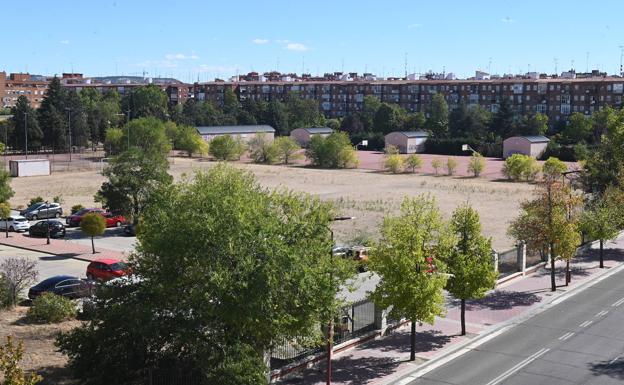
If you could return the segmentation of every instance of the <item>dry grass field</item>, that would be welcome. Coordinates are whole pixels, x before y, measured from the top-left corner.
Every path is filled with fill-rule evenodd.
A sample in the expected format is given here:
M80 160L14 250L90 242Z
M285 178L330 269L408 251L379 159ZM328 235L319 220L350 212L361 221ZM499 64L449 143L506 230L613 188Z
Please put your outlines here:
M421 194L429 194L434 197L447 218L456 206L467 202L480 212L485 234L492 237L495 249L500 250L511 247L514 241L505 236L509 221L517 216L520 202L531 195L535 186L525 183L508 183L485 177L481 178L438 176L418 174L391 175L377 170L328 170L294 167L259 165L244 163L234 163L235 166L252 172L263 186L270 188L283 187L297 191L307 192L334 203L342 215L356 216L356 220L335 224L337 243L344 243L361 233L374 237L385 214L396 212L404 196L417 196ZM80 171L76 172L58 172L50 176L21 178L16 178L11 182L16 194L11 201L12 207L24 206L33 196L41 196L46 200L58 195L62 196L66 210L78 203L88 206L95 205L92 197L104 180L98 171ZM177 181L183 174L190 175L195 171L211 167L217 163L197 159L175 158L170 171Z

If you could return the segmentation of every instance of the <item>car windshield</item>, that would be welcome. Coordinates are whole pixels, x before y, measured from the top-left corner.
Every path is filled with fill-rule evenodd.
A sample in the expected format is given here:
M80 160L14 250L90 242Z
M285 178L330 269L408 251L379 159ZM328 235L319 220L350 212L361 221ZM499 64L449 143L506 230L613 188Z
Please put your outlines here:
M73 215L79 215L77 216L83 215L89 212L89 209L82 209L78 211Z
M34 204L27 208L27 211L31 211L36 209L40 207L43 204L39 203L35 203L37 204Z
M118 262L110 265L110 267L113 271L126 270L128 267L126 263L122 262Z

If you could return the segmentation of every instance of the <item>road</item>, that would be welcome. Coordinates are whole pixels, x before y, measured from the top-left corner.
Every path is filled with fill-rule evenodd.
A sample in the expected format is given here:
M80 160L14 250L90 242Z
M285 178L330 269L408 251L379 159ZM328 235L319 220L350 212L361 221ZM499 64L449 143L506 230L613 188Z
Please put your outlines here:
M477 347L410 382L400 381L412 385L496 385L500 384L515 385L546 384L550 385L589 384L621 384L624 380L624 305L624 270L593 284L582 291L507 330Z
M39 276L38 281L57 275L66 274L81 277L85 277L86 272L87 262L70 258L59 257L31 251L10 247L11 246L0 245L0 263L7 258L12 257L24 257L37 262L37 268L39 272Z

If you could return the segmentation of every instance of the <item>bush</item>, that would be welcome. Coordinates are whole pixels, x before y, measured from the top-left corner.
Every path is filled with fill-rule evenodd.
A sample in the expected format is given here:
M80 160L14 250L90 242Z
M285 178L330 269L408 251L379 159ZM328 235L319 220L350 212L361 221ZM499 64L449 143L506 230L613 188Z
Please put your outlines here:
M422 161L421 157L417 154L413 154L409 155L405 161L406 161L406 166L411 169L412 173L415 173L417 169L421 168L422 166Z
M435 173L435 175L438 175L439 174L439 170L442 166L442 162L438 159L434 159L431 161L431 165L434 169Z
M458 162L456 159L452 158L448 158L446 163L447 173L450 176L454 175L458 166Z
M71 214L74 214L79 211L85 208L84 206L80 204L77 204L71 207Z
M474 152L469 162L467 171L475 176L473 177L479 177L482 172L485 168L485 161L482 155L476 152Z
M535 158L520 154L513 154L505 160L505 163L502 170L503 174L509 179L514 181L518 181L523 178L528 181L530 180L534 180L540 170L540 166L536 162Z
M544 179L549 180L555 180L561 177L563 172L567 171L567 167L564 162L554 157L550 157L543 165L543 173Z
M387 156L385 160L384 165L386 169L394 174L402 173L404 169L404 159L401 155L397 154L392 154Z
M0 345L0 372L3 379L2 384L7 385L34 385L42 381L42 377L33 373L26 375L20 365L23 357L24 349L22 341L18 341L17 345L13 343L13 337L9 334L6 338L6 344Z
M64 203L64 199L63 199L62 195L58 195L53 197L53 202L56 203L62 204Z
M539 164L538 164L535 158L531 157L526 157L524 164L522 175L526 181L534 181L541 168Z
M0 309L2 309L11 306L12 302L10 287L9 288L9 283L7 280L4 276L5 275L0 275Z
M44 199L40 196L36 196L38 197L31 198L29 203L28 206L29 207L37 203L45 202L44 201Z
M245 149L243 143L239 140L235 139L228 135L224 135L215 137L210 143L208 153L216 159L219 160L229 161L234 160L239 160Z
M399 149L397 146L391 145L387 145L384 149L385 154L388 155L394 155L399 154Z
M347 134L343 132L335 132L325 137L318 135L312 136L306 154L314 166L329 168L346 168L357 167L359 161L356 152L351 143Z
M282 136L274 139L273 145L276 150L277 158L284 164L289 164L293 160L301 158L303 154L297 153L301 148L297 142L292 138L288 136Z
M248 145L249 152L250 156L254 162L259 163L266 163L270 164L276 162L278 158L278 148L274 144L272 140L263 133L257 133L256 136L249 140Z
M56 323L76 317L76 310L74 304L71 300L61 296L50 293L45 293L37 297L33 302L33 306L28 310L27 317L30 322L52 323Z

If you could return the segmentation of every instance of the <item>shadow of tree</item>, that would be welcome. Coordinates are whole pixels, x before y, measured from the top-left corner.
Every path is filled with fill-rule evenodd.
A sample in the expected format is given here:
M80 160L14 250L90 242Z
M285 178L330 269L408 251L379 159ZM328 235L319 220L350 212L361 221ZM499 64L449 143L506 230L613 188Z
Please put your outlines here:
M598 376L608 376L619 380L624 382L624 361L619 360L612 363L609 361L601 361L594 363L590 363L588 366L593 375Z
M605 261L624 262L624 250L620 249L605 248L603 251L603 257ZM583 254L576 257L574 261L585 262L593 262L598 263L600 258L600 253L599 249L588 249L583 252ZM607 243L605 247L609 246Z
M70 259L75 257L79 255L80 254L74 253L63 253L65 254L61 254L50 256L44 256L39 258L40 260L47 261L53 261Z
M347 356L334 360L332 364L332 380L337 383L341 383L351 385L357 385L364 384L372 380L392 374L401 362L388 357L364 357L353 359ZM324 384L326 376L325 369L326 365L319 365L318 367L307 369L293 377L280 380L277 384L304 384L308 385L315 384Z
M396 330L390 334L383 337L383 338L371 341L358 347L359 350L366 349L377 349L383 352L396 352L403 353L410 352L411 347L410 338L411 333L409 329ZM421 331L416 333L416 352L424 352L442 348L450 341L452 336L444 335L438 330Z
M536 294L529 292L516 292L501 290L497 290L484 298L477 300L467 301L466 306L466 310L470 311L483 309L498 310L510 309L517 306L530 306L537 302L541 302L541 298ZM455 300L456 304L459 305L459 301Z
M67 367L55 366L49 366L38 369L36 373L43 377L42 382L39 382L38 385L75 385L79 384L79 381L73 379L69 370Z

